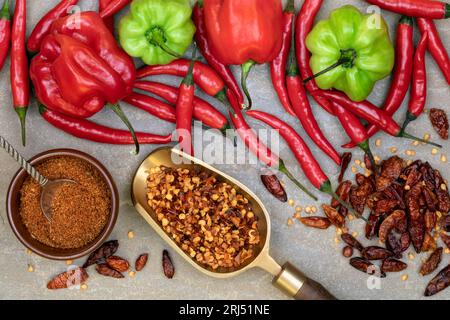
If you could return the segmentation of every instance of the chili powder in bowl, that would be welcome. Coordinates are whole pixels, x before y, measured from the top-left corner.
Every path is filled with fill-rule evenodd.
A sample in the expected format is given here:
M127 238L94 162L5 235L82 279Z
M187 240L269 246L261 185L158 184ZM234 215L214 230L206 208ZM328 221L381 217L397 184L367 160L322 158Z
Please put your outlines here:
M117 188L110 174L102 164L92 157L79 151L68 149L58 149L45 152L34 157L30 161L43 175L52 180L57 179L69 179L77 183L62 185L57 191L52 202L53 216L50 222L46 219L40 208L40 202L41 187L23 170L19 170L14 177L9 187L7 199L7 209L8 219L15 235L29 249L39 255L54 260L73 260L89 254L96 249L107 239L115 224L118 215L119 199Z

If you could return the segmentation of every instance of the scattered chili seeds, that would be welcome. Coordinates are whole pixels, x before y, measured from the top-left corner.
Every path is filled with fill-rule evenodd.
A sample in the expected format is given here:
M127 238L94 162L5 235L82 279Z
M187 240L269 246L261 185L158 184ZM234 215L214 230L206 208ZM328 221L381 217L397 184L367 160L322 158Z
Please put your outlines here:
M129 239L133 239L134 237L135 236L133 231L129 231L127 234L127 235Z
M28 266L27 271L30 272L34 272L34 267L30 264L28 264Z
M293 199L289 199L288 203L290 206L294 206L295 205L295 201Z
M83 290L83 291L88 289L88 285L84 283L82 285L81 283L80 289Z
M295 212L300 212L298 213L302 212L302 207L300 206L296 206L295 210L297 211Z
M391 147L390 150L391 153L396 153L398 150L399 149L395 147Z
M379 147L382 145L382 140L380 139L376 139L375 144L378 148Z
M402 275L401 280L403 281L407 281L409 277L406 273L405 275Z
M135 277L136 273L135 271L129 271L128 274L130 277Z
M432 148L431 154L433 155L437 155L438 153L438 149L434 148Z
M290 218L288 218L287 223L288 226L292 226L293 224L293 220Z
M426 133L425 135L424 133L423 140L428 141L430 140L431 136L430 134Z
M357 169L355 166L352 166L351 169L352 173L357 173L358 170Z
M446 163L447 161L447 156L443 154L442 153L440 160L441 162Z

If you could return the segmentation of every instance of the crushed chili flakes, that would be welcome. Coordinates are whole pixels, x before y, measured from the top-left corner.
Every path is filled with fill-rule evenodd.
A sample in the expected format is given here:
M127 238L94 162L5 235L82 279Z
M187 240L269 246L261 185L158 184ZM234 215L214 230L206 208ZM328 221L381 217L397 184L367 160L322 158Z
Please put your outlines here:
M111 208L111 195L106 183L98 170L88 163L75 157L64 156L50 159L38 165L37 168L43 175L52 180L63 179L68 179L76 182L76 184L63 184L56 192L51 204L53 212L51 221L47 220L40 207L41 186L30 177L25 180L20 192L20 215L25 226L35 239L44 244L55 248L66 249L72 249L81 247L93 241L101 232L109 219Z

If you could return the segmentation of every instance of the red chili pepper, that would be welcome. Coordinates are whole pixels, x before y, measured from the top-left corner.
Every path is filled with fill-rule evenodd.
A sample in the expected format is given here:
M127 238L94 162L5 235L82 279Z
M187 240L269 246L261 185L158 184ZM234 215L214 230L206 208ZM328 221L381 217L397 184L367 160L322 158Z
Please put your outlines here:
M9 9L9 0L5 0L4 4L0 12L0 72L3 67L7 57L10 45L11 33L11 15Z
M194 152L192 140L192 124L194 100L195 96L194 72L196 48L195 47L186 77L183 80L179 88L179 93L176 105L176 129L179 143L182 151L192 156Z
M213 53L207 37L203 5L203 1L199 0L196 4L193 11L193 20L196 26L197 30L195 35L195 39L198 46L204 57L208 63L217 73L223 80L228 88L230 89L237 98L243 109L245 106L244 97L242 91L237 83L233 74L228 66L219 61Z
M339 165L341 164L341 157L324 135L321 130L313 114L302 80L299 75L299 71L297 65L296 60L294 55L292 55L290 65L287 74L286 82L288 94L296 115L305 130L309 136L319 148L320 148L335 162Z
M221 130L223 132L230 128L227 118L209 103L206 101L197 97L194 97L194 118L200 121L210 128ZM178 99L179 93L177 88L160 83L147 81L137 81L135 84L135 88L154 94L162 98L172 104L175 105Z
M426 104L427 96L427 79L426 70L425 55L428 44L428 34L426 31L422 36L422 37L416 49L414 57L412 84L410 101L409 102L407 115L404 123L402 127L403 132L407 127L409 123L417 119L423 112Z
M310 67L310 53L306 46L306 38L313 26L315 18L321 7L324 0L305 0L298 15L296 21L295 32L296 55L302 79L306 79L312 76L313 73ZM319 89L314 79L306 83L306 87L316 102L324 109L332 115L334 109L331 103L326 99L313 93Z
M162 120L167 121L172 123L176 123L176 112L174 107L154 98L149 96L137 93L133 93L122 100L125 102L147 112L156 117Z
M369 139L370 138L365 127L355 115L337 103L333 103L334 108L334 112L349 137L351 138L352 142L359 146L368 156L372 165L372 168L377 168L375 160L370 148Z
M450 60L449 56L441 39L435 25L433 21L429 19L419 18L417 20L418 27L423 35L426 31L428 34L428 49L429 51L440 68L448 84L450 84Z
M286 85L286 67L291 49L293 28L293 21L295 14L294 0L289 0L283 14L283 29L282 46L279 55L271 62L270 66L272 83L281 103L286 111L295 117L296 115L290 100Z
M394 12L404 15L416 17L422 17L432 19L444 19L450 17L450 5L446 3L440 1L426 0L366 0L366 1L383 9Z
M114 15L124 8L127 5L132 1L130 0L112 0L109 5L100 12L100 16L104 19Z
M303 171L312 185L322 192L327 193L352 212L354 212L350 205L346 203L338 196L334 192L330 181L312 154L311 151L307 145L297 132L290 126L286 123L272 115L264 112L253 110L246 112L249 116L261 121L262 121L274 129L279 130L280 134L287 143L298 161Z
M27 48L29 52L34 53L39 52L42 41L49 33L52 25L54 21L69 14L68 10L73 6L77 4L79 0L63 0L45 15L37 24L33 30L27 42Z
M397 30L396 51L396 61L393 79L388 95L383 107L387 114L391 116L395 114L401 106L404 100L410 86L413 67L414 46L413 39L413 20L409 17L403 16L400 20ZM370 125L367 131L369 138L376 134L379 130L377 126L374 125ZM351 142L343 146L345 148L352 148L356 146L356 143Z
M227 90L228 99L231 106L229 114L232 122L236 130L236 132L251 152L262 162L269 167L275 168L284 174L300 189L317 202L317 198L300 183L295 178L285 166L285 162L272 152L259 138L248 124L243 115L239 104L230 90Z
M133 137L129 131L115 129L97 124L91 121L84 119L75 118L47 109L40 103L39 110L43 118L49 123L55 127L69 134L82 139L102 143L120 145L131 145L135 143ZM148 133L136 132L136 136L140 144L169 144L172 140L172 135L162 136Z
M25 120L30 98L30 94L29 79L27 54L25 46L26 36L26 0L17 0L16 2L12 28L12 32L11 37L12 41L11 46L11 62L10 73L12 94L14 107L19 117L21 126L22 138L22 142L24 146L26 145Z
M196 85L202 89L207 94L216 98L218 95L225 96L226 87L224 82L218 74L209 66L203 63L197 61L195 65L193 78ZM137 78L140 79L150 76L161 75L171 75L181 77L186 77L190 65L190 61L186 59L178 59L167 65L145 66L137 71Z
M368 101L356 102L351 100L344 94L337 91L330 90L328 91L319 91L318 94L342 106L357 116L362 118L370 123L375 125L385 132L395 137L401 137L417 141L436 146L442 149L441 145L421 139L404 132L398 124L383 110L378 108Z
M105 24L112 34L114 34L114 30L115 22L114 15L112 15L108 17L103 19L103 20L105 23ZM114 0L99 0L99 12L100 12L106 9Z

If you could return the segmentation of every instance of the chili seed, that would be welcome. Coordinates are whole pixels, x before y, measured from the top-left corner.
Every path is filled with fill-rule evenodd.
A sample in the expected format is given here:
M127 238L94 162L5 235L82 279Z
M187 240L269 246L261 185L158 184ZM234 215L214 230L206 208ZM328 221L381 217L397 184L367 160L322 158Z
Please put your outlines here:
M404 189L407 191L411 190L411 187L409 185L405 185Z
M81 291L82 290L87 290L88 289L88 285L84 283L80 286Z
M404 274L401 278L402 281L407 281L409 277L409 276L405 274L405 276Z
M414 260L415 258L414 254L413 253L409 253L408 255L408 259L410 260Z
M351 214L350 214L347 216L350 221L354 220L354 216Z
M134 237L134 232L133 231L129 231L127 235L129 239L135 238Z
M440 188L442 189L440 190L446 191L447 190L447 186L445 184L441 184Z
M67 260L66 263L66 265L72 265L73 263L73 261L71 260Z
M425 135L424 133L423 140L428 141L430 140L431 136L430 134L426 133Z
M136 273L135 271L129 271L128 274L130 277L135 277Z
M432 155L437 155L438 151L438 149L434 148L433 148L431 152Z
M418 141L414 141L410 144L414 146L419 146L420 142Z
M447 248L444 250L445 254L450 254L450 249L448 248Z
M357 159L354 161L356 165L361 165L362 161L361 163L361 160Z
M311 212L311 207L307 206L305 209L305 212L308 214L312 213Z
M375 144L378 148L379 147L382 145L382 140L380 139L376 139Z
M354 251L352 247L350 246L345 246L343 249L342 253L344 257L349 258L352 256L353 256Z
M391 153L395 153L399 150L395 147L391 147L390 150Z
M296 206L295 210L297 211L295 212L300 212L298 213L302 212L302 207L300 206Z
M357 173L357 168L353 166L352 167L351 169L352 173Z
M300 220L301 216L299 213L295 213L293 216L293 218L298 220L299 218Z
M290 218L288 218L287 223L288 226L292 226L293 222L294 221Z
M34 267L30 264L29 263L27 270L29 272L34 272Z
M352 235L354 238L358 237L359 233L358 235L358 231L357 233L356 231L352 233Z
M446 163L447 162L447 158L445 154L444 156L442 153L440 160L441 162Z
M314 213L318 212L317 211L317 208L314 206L311 207L311 212Z
M290 206L294 206L295 203L294 200L290 199L288 202L288 203Z

